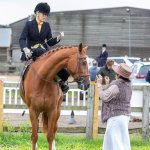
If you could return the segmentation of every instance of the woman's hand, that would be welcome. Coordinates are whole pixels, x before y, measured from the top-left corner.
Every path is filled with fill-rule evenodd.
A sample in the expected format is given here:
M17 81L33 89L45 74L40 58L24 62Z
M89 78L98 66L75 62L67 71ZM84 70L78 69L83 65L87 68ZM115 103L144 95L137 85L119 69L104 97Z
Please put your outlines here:
M107 76L104 77L106 85L109 85L110 81L110 78Z
M102 82L103 77L101 75L97 75L96 77L96 81L98 89L100 86L101 88Z

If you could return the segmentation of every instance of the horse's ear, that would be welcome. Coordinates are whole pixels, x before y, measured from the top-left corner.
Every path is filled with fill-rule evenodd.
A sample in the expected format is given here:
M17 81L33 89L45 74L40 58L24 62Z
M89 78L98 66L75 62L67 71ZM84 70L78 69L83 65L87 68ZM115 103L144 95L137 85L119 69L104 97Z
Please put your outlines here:
M82 43L80 43L79 46L79 52L83 51L82 50Z
M88 46L84 47L85 50L89 49L88 48Z
M89 46L86 46L83 48L86 54L88 47Z

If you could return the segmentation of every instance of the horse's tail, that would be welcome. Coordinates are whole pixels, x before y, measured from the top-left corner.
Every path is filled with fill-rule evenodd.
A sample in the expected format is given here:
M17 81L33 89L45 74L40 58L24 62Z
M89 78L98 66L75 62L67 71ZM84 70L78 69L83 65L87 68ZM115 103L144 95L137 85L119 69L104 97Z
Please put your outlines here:
M48 129L48 118L47 113L43 112L42 115L43 128L43 132L45 132L46 133Z

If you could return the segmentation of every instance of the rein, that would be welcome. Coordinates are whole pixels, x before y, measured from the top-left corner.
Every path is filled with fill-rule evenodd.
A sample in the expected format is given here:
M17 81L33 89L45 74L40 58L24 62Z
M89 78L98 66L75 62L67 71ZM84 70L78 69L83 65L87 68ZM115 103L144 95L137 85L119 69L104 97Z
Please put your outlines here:
M31 67L33 71L34 71L38 78L39 79L45 82L51 83L56 81L50 80L44 79L44 78L40 76L34 68L35 67Z

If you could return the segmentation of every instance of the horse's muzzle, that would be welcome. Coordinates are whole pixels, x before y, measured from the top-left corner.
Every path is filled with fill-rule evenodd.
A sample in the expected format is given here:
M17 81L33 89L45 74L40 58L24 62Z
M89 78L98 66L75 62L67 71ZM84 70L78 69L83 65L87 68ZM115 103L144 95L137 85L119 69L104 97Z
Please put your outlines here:
M89 88L89 84L85 86L84 84L78 84L78 88L82 90L87 90Z

